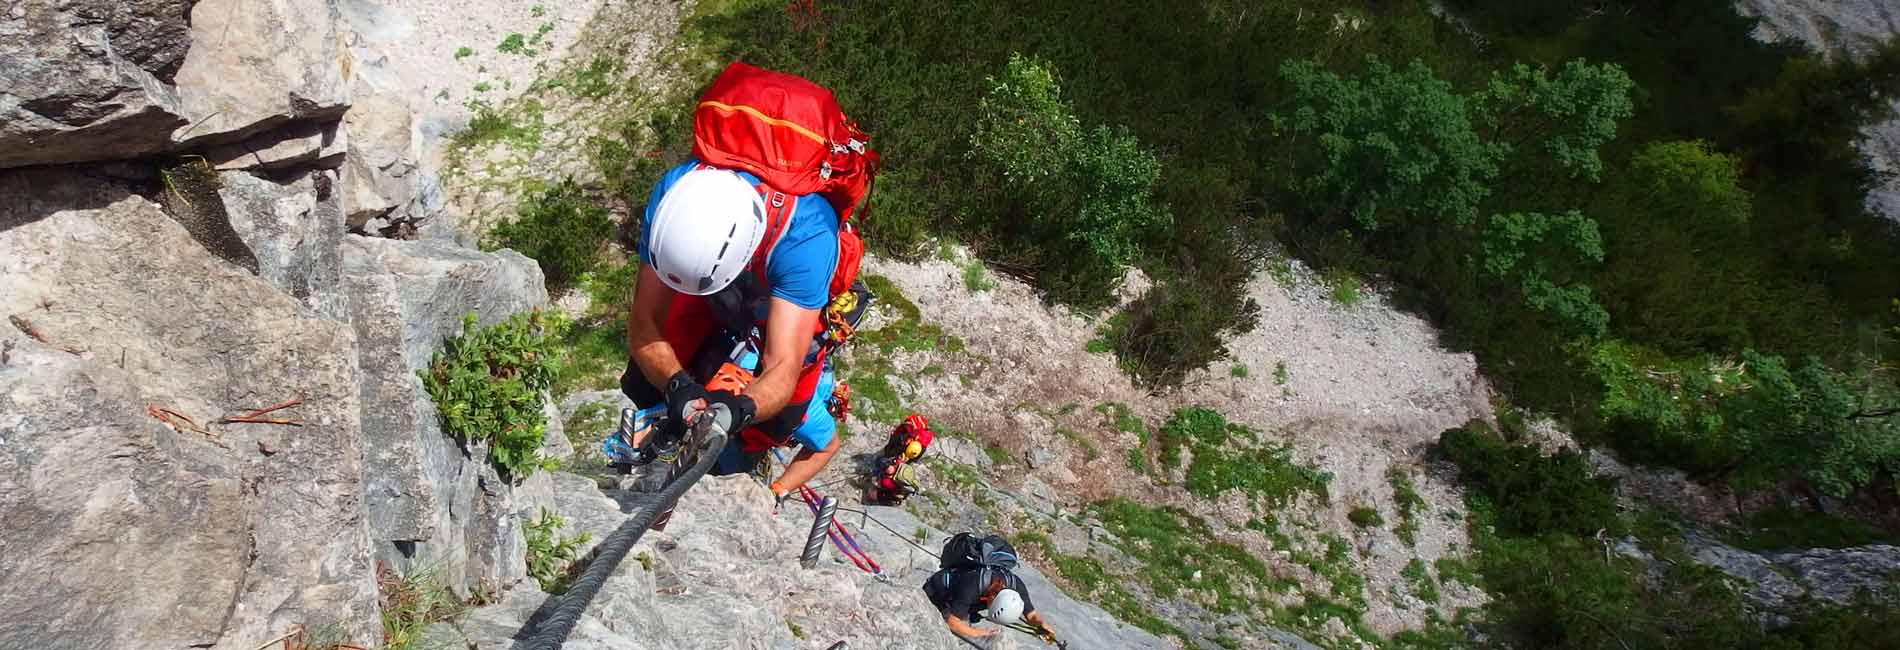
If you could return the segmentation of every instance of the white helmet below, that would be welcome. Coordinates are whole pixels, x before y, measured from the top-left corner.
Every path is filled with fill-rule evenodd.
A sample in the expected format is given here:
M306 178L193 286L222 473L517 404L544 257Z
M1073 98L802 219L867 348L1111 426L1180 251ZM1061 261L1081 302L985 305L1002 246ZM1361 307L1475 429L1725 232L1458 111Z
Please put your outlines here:
M747 267L767 228L764 205L756 189L733 171L702 168L685 173L666 192L654 213L653 223L649 225L648 260L664 283L678 292L699 296L715 293L732 283Z
M988 618L1004 625L1015 625L1021 623L1024 606L1023 601L1019 594L1013 589L1003 589L997 593L992 600L987 614Z

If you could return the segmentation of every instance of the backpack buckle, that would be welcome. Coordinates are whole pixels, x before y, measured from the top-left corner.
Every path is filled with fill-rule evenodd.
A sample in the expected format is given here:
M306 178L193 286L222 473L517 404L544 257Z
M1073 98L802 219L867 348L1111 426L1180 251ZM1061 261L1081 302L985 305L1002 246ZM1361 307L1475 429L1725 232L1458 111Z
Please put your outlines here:
M856 153L861 155L866 151L865 143L855 138L848 139L847 148Z
M825 180L829 180L833 173L833 169L829 162L821 162L820 175L821 179Z

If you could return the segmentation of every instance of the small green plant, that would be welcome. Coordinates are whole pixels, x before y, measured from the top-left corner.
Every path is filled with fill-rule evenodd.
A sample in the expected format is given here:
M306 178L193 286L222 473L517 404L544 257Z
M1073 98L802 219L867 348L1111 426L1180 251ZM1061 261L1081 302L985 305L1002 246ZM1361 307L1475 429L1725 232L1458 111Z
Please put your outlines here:
M475 50L473 48L466 46L461 46L454 53L454 59L459 60L466 58L475 54Z
M1384 519L1376 509L1366 506L1359 506L1352 509L1347 516L1350 522L1361 528L1367 528L1383 525Z
M1095 442L1085 437L1081 434L1068 428L1058 427L1055 432L1076 446L1083 449L1086 461L1092 461L1099 457L1100 451Z
M545 5L537 4L530 7L530 14L534 17L543 17L546 13Z
M1329 291L1329 296L1333 302L1341 306L1350 307L1358 303L1362 298L1360 291L1360 279L1349 270L1342 268L1336 268L1328 271L1322 278Z
M1229 375L1234 378L1243 379L1249 376L1250 372L1248 367L1244 364L1235 364L1230 367Z
M586 531L572 537L564 537L559 533L566 523L564 519L543 507L535 520L524 525L524 534L529 577L534 578L544 592L556 595L564 593L574 577L574 563L580 552L580 547L590 541L591 537Z
M963 267L962 274L964 285L968 291L979 293L989 291L998 287L997 283L988 277L982 262L973 259Z
M986 456L991 460L994 465L1007 465L1013 463L1014 459L1009 452L993 444L984 444L982 448Z
M514 54L532 57L538 55L537 51L528 46L527 37L520 33L510 33L497 47L497 51L504 54Z
M653 571L655 560L649 553L643 551L635 556L636 561L639 563L644 571L649 573Z
M1274 373L1274 382L1276 386L1285 386L1291 378L1285 361L1281 360L1276 362Z
M495 227L490 233L486 243L489 248L510 248L540 262L549 289L560 289L568 287L599 264L599 253L613 233L613 222L606 209L585 196L578 184L568 180L549 187L523 201L514 220ZM624 292L636 267L630 272L606 279L600 291L609 294L617 283Z
M1293 262L1289 260L1279 260L1267 264L1268 273L1278 286L1289 289L1294 286L1296 279Z
M1437 583L1430 575L1421 559L1413 558L1401 571L1400 575L1407 580L1413 594L1426 603L1438 603L1440 599Z
M550 341L565 325L559 316L536 311L519 314L492 326L478 328L475 314L465 315L461 333L444 341L428 368L417 372L437 409L445 432L466 444L486 444L489 460L503 477L518 481L547 464L539 452L546 426L541 394L550 388L556 367Z
M1473 586L1478 586L1482 585L1476 568L1468 561L1460 558L1448 557L1443 557L1433 562L1433 567L1438 576L1443 580L1454 581Z
M795 622L786 618L785 623L789 631L795 639L803 640L807 638L807 636L803 629Z
M475 92L484 93L493 89L493 85L486 81L482 81L475 84L472 88Z
M1388 469L1386 477L1394 492L1394 497L1400 520L1394 528L1395 534L1408 546L1415 546L1418 527L1417 514L1419 510L1425 507L1425 502L1404 470L1396 466Z
M435 569L412 569L408 575L399 574L385 565L379 564L377 579L381 620L384 636L383 648L394 650L425 650L417 647L426 629L435 623L455 621L466 611L467 607L451 590Z

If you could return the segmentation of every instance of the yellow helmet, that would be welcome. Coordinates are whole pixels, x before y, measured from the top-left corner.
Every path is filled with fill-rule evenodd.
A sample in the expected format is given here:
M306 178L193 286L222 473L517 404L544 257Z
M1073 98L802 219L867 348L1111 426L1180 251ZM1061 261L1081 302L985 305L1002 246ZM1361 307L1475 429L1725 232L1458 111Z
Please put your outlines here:
M914 459L922 454L923 448L920 442L916 441L910 441L906 447L904 454L906 460Z

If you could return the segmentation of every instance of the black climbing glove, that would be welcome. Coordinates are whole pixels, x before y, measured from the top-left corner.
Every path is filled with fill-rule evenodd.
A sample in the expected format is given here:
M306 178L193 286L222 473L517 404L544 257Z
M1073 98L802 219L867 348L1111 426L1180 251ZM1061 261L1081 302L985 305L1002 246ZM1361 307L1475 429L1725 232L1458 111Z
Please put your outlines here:
M647 392L645 384L646 380L636 361L629 358L625 369L620 377L620 387L624 396L637 404L641 401L636 396Z
M664 388L669 418L676 427L683 429L691 424L687 418L694 413L687 411L690 404L697 400L706 400L709 406L711 401L706 390L686 370L681 370L669 378Z
M727 391L713 391L708 398L714 419L713 425L729 436L734 435L741 429L751 423L756 413L756 403L748 396Z

